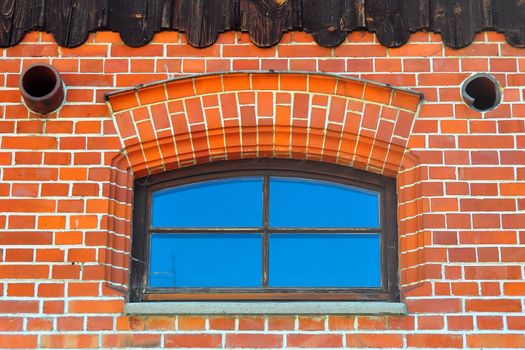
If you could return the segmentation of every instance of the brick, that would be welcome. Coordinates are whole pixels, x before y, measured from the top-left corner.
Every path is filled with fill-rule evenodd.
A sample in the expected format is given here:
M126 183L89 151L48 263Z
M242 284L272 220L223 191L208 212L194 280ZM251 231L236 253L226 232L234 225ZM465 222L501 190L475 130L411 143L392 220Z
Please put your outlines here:
M513 330L525 330L525 317L523 316L507 316L507 321L508 329Z
M4 176L4 180L21 181L25 180L40 181L52 181L58 179L58 173L57 169L43 168L25 168L20 167L16 168L8 168L3 170Z
M36 318L28 318L27 321L27 330L30 331L51 331L53 328L53 319L51 318L45 318L40 317Z
M505 299L474 299L472 300L466 300L465 305L466 311L471 312L522 312L521 302L519 300Z
M196 316L180 316L178 319L178 329L181 330L204 330L205 326L205 318Z
M208 319L209 323L210 329L219 330L234 330L235 328L235 318L233 317L212 317Z
M505 333L507 334L477 334L467 335L467 345L470 347L474 347L483 348L487 347L504 348L525 348L525 336L522 334Z
M358 333L354 334L346 334L346 347L351 348L392 348L403 347L403 336L399 334L388 334L366 333Z
M480 330L499 330L503 329L503 318L500 316L477 316L477 325Z
M511 279L518 279L522 278L520 268L517 266L482 266L478 267L470 266L465 266L465 279L470 280L476 280L481 279L488 280Z
M96 313L117 313L122 311L123 307L123 300L73 300L69 302L69 311L72 313L89 313L87 314Z
M294 330L295 326L295 317L289 316L273 316L268 319L268 330Z
M146 319L146 329L149 330L175 330L175 318L167 317L153 316Z
M84 317L60 317L58 318L57 319L57 329L61 331L82 331L84 327Z
M9 332L22 331L24 319L21 317L0 317L0 331L5 332Z
M9 300L0 300L0 308L1 312L6 314L27 313L39 313L39 305L38 301L34 300L31 301L27 300L23 301Z
M113 317L87 317L87 324L86 329L89 331L111 331L114 329L113 326Z
M387 319L386 319L382 317L371 317L361 316L357 318L357 325L358 329L362 330L375 329L382 329L386 328L386 325Z
M102 346L105 348L121 347L128 348L136 347L141 348L159 348L161 345L161 334L106 334L102 336Z
M30 279L40 279L48 277L49 270L49 266L38 265L34 266L26 265L7 265L5 264L0 266L0 278L7 278Z
M427 347L450 348L463 348L463 340L461 335L432 334L408 334L406 338L408 347L422 347L429 348Z
M283 336L276 334L227 334L225 343L227 348L271 348L282 347L283 343ZM290 343L287 344L290 346Z
M264 330L264 325L265 321L264 318L260 317L240 317L239 320L238 329L241 330Z
M418 300L411 300L407 302L407 306L411 312L459 312L461 309L461 304L459 299L420 299Z
M0 338L0 347L6 349L29 349L37 347L38 337L37 335L27 335L7 334L3 334Z
M168 348L172 347L181 348L218 348L222 347L222 336L219 334L166 334L165 339L164 346Z
M308 348L333 348L342 346L342 336L338 334L289 334L287 337L287 344L289 347Z
M33 297L35 294L35 285L32 283L9 283L7 286L7 295L13 297Z
M323 317L299 317L299 330L306 331L315 331L324 330L325 326L325 318Z
M473 317L471 316L448 316L447 319L448 329L454 331L468 330L472 330L473 328Z
M439 330L444 328L444 317L440 316L418 316L417 319L418 330Z

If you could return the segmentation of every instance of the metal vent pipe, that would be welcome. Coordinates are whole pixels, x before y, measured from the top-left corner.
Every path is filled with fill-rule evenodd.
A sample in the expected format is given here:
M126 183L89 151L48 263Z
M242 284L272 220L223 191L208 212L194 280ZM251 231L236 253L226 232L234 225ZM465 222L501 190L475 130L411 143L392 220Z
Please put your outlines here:
M23 99L27 107L32 111L39 114L48 114L58 109L64 102L65 95L63 82L58 72L53 66L43 63L38 63L31 66L24 70L20 78L19 85Z

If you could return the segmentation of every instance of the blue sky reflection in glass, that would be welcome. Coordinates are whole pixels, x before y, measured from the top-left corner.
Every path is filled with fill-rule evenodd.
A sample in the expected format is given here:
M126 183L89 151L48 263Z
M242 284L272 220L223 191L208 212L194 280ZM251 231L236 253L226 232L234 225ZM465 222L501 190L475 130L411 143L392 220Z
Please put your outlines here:
M318 227L379 228L379 193L336 183L317 180L276 177L271 177L270 182L270 227Z
M158 228L181 227L260 227L262 223L262 206L263 202L262 195L262 177L241 177L237 178L222 179L190 184L154 192L152 197L152 215L151 226Z
M151 248L149 278L149 285L154 288L171 287L248 287L261 287L262 275L262 253L261 249L262 239L261 234L151 234Z
M353 287L381 287L380 250L380 234L296 234L270 234L269 242L269 287L332 287L336 288Z

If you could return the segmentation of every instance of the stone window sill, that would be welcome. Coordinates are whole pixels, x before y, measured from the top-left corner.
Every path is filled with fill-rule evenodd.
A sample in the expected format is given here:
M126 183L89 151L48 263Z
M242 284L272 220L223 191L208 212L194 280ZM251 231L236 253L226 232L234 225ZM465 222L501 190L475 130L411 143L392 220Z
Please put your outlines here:
M125 305L125 314L144 315L187 314L196 315L223 315L227 314L232 315L347 315L351 314L368 315L401 315L408 314L405 303L381 302L143 302L141 303L129 303Z

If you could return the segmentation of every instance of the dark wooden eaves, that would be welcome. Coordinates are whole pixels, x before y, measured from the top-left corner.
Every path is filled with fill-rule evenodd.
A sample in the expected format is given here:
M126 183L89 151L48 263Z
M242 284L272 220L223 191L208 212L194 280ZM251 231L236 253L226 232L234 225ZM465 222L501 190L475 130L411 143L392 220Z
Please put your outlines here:
M302 31L312 34L315 41L321 46L330 47L336 46L344 41L348 33L357 30L366 30L376 33L381 44L388 47L397 47L406 43L412 32L426 30L441 33L444 43L451 48L461 48L471 44L476 33L486 30L493 30L503 33L510 44L517 47L525 47L525 0L520 0L0 0L0 47L15 46L30 31L44 31L52 33L57 43L65 47L74 47L83 43L91 31L108 30L119 32L125 44L135 47L142 46L151 41L155 33L161 31L180 31L185 33L189 44L196 47L205 47L214 43L221 32L232 30L246 31L257 46L268 47L278 43L283 33L289 31Z

